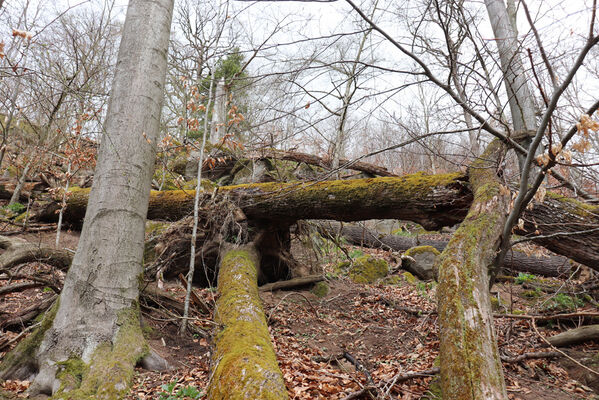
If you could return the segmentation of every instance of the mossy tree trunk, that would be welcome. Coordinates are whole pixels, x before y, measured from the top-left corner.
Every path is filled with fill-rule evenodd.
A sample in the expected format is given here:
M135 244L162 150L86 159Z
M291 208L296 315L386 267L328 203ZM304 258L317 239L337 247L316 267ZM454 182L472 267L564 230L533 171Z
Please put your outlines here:
M438 304L440 339L441 385L444 399L477 400L508 399L502 368L495 337L489 292L489 267L494 261L507 215L511 192L501 184L496 174L500 160L505 154L505 148L496 140L490 144L482 156L470 166L470 180L474 193L474 199L467 216L453 236L438 260L439 273Z
M145 222L159 130L173 4L173 0L130 0L123 31L108 110L93 183L79 244L66 278L55 317L35 352L35 361L31 373L38 372L31 386L31 394L49 394L58 399L118 399L124 397L130 384L135 363L147 350L140 326L138 300L144 241Z
M390 177L336 181L293 183L265 183L220 187L219 193L230 196L238 201L240 207L249 219L269 223L290 225L299 219L329 219L341 221L355 221L369 219L397 219L417 222L427 229L432 230L457 224L465 218L472 201L472 192L467 182L469 176L459 173L432 175L414 174L396 178ZM522 218L525 223L519 234L537 237L534 242L556 253L561 254L594 269L599 270L599 230L593 229L599 225L599 206L548 194L542 203L535 202L532 209L526 210ZM188 215L193 208L194 191L164 191L150 193L149 219L176 220ZM64 220L76 223L82 219L85 211L89 191L82 189L71 192ZM40 217L45 220L56 218L55 210L60 206L52 203Z
M215 320L218 326L214 341L215 349L212 357L211 378L208 389L208 399L213 400L239 400L243 399L264 400L288 399L287 393L271 342L267 324L258 290L257 281L259 270L259 256L253 244L238 248L228 247L224 250L219 270L218 281L219 298L216 305Z

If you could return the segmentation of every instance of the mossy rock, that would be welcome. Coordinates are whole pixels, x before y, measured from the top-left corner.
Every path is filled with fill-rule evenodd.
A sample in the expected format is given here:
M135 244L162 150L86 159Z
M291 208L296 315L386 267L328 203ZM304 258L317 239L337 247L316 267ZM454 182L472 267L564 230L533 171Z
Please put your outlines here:
M391 276L387 276L380 282L384 285L402 285L404 281L404 279L399 275L389 275Z
M352 264L348 261L343 261L333 266L333 274L337 275L345 275Z
M372 283L386 276L389 271L388 264L385 260L376 258L372 256L363 256L356 259L349 272L349 276L355 283Z
M323 281L322 281L315 283L315 284L311 290L312 293L319 298L323 298L330 292L330 288L327 282Z
M403 272L402 275L405 281L409 283L410 284L415 284L419 282L418 278L415 277L412 273L408 272Z
M411 257L402 259L402 267L412 273L420 279L425 280L436 280L438 275L438 270L436 266L436 260L440 253L437 249L431 246L418 246L408 249L404 254L404 256Z

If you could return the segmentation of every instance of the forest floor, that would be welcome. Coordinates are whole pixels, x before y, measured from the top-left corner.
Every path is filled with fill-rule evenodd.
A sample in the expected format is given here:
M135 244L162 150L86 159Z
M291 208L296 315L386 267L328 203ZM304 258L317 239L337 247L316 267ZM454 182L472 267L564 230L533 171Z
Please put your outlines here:
M438 362L439 343L434 282L413 281L397 270L397 285L355 284L345 276L334 274L332 266L336 261L329 258L323 268L331 291L326 296L318 298L308 287L287 291L261 292L265 312L278 358L291 399L436 399L438 379L434 369ZM497 300L495 326L501 355L510 358L528 353L556 351L545 344L543 338L576 326L581 321L577 319L541 324L521 316L528 314L597 311L596 307L574 295L582 277L566 280L548 279L522 274L517 279L497 284L491 289ZM201 398L208 384L210 359L210 339L190 333L180 337L178 330L179 318L165 318L163 314L146 311L143 322L151 347L169 362L173 369L160 373L138 369L129 399L158 399ZM510 399L532 400L599 399L599 376L563 356L558 358L533 358L515 362L504 362L504 371ZM51 289L40 287L6 295L0 299L0 321L40 300L54 295ZM587 364L598 356L599 344L592 342L562 350L575 360ZM27 381L5 381L0 387L20 398L26 398ZM346 253L339 252L336 257L354 253L371 254L393 261L385 251L348 247ZM48 232L21 236L29 241L53 244L55 234ZM185 291L178 282L166 282L165 288L174 298L182 299ZM77 233L64 232L61 247L75 249L77 240ZM211 330L211 315L205 315L192 321L196 326L207 331ZM209 304L213 304L217 293L212 289L197 289L197 293ZM547 293L541 288L562 287L562 293ZM20 330L1 332L10 339L17 337ZM46 266L35 263L24 267L36 270ZM424 376L413 377L409 374L424 372ZM0 281L1 288L7 281Z

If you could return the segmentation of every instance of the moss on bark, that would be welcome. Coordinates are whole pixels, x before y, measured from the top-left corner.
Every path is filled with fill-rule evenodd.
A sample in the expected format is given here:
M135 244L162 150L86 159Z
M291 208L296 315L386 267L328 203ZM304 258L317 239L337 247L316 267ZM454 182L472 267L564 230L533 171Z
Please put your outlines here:
M438 303L440 336L441 384L444 400L457 399L508 399L495 337L488 287L489 279L488 268L494 259L506 217L510 197L508 190L502 186L496 175L497 165L504 154L504 147L497 141L493 141L483 155L470 167L470 180L474 193L474 199L467 216L438 259L439 271Z
M11 351L5 356L0 365L0 379L27 379L33 373L37 372L37 366L36 353L47 330L51 327L57 312L59 303L59 298L50 309L44 313L40 320L41 325L23 340Z
M149 351L143 335L139 320L139 309L135 307L130 309L124 309L119 315L117 324L119 327L114 339L113 343L100 343L92 355L88 365L78 357L72 357L65 361L60 363L56 377L60 383L59 389L51 398L58 400L90 400L94 399L105 400L115 400L124 398L128 391L132 382L135 364Z
M219 298L216 305L215 321L220 325L215 336L215 349L213 355L212 377L208 389L208 399L224 399L234 400L241 399L288 399L282 375L278 366L275 353L271 343L267 325L257 287L258 265L258 255L252 245L238 249L226 251L220 265L218 281Z

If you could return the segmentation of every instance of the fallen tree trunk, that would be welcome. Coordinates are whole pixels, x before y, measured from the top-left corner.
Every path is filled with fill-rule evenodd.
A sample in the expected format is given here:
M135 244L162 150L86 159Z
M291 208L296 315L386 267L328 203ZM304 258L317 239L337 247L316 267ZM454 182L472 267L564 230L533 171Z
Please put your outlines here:
M218 279L218 289L220 296L216 304L215 321L219 326L214 339L215 349L212 358L212 368L211 377L208 387L208 399L265 399L288 399L287 393L271 342L267 324L258 292L257 282L259 257L253 244L238 248L227 248L223 253Z
M304 286L318 282L324 281L325 277L321 275L309 275L307 276L294 278L289 280L281 281L274 282L263 285L259 287L259 291L271 291L289 289L295 288L299 287Z
M547 341L552 345L558 347L563 347L580 343L599 339L599 325L588 325L566 331L548 338L547 337Z
M379 178L299 183L268 183L218 187L219 194L228 196L237 201L247 218L257 220L282 221L291 223L301 219L331 219L349 221L380 218L406 219L417 222L428 229L437 229L459 223L465 216L472 197L465 181L468 177L458 173L439 175L415 174L397 178ZM155 191L151 193L148 218L154 220L179 220L193 211L194 191L176 191ZM78 222L84 218L89 190L81 189L72 191L63 217L65 221ZM60 204L51 203L38 217L42 220L52 220L56 218L55 211Z
M320 221L317 228L322 232L328 235L337 235L341 236L351 244L365 247L399 251L405 251L412 247L421 246L431 246L442 252L447 245L448 241L424 239L417 237L411 237L392 235L381 235L365 227L338 223L333 221ZM526 272L549 277L566 276L572 273L573 265L567 257L559 256L537 257L533 256L529 256L520 251L514 250L506 257L503 268L510 270L521 272Z
M53 248L29 242L19 238L12 238L4 236L0 236L0 248L5 250L0 257L0 271L10 268L17 265L32 262L42 262L53 266L63 271L67 270L71 263L73 255L67 251Z
M325 159L314 155L292 151L287 151L272 149L263 149L249 156L250 158L259 159L270 158L304 163L328 169L332 169L332 160ZM385 176L390 177L398 175L389 172L386 168L364 162L345 159L340 159L339 162L340 167L346 169L351 169L375 176Z
M458 173L435 175L414 174L396 178L389 177L351 180L295 183L274 183L252 184L222 187L217 190L222 195L226 195L237 201L240 207L249 219L289 224L301 219L331 219L341 221L355 221L369 219L397 219L413 221L430 230L457 224L463 220L472 201L472 193L467 183L468 176ZM548 249L599 271L599 206L587 204L576 200L548 194L542 203L537 203L523 215L524 227L518 234L536 237L534 242ZM153 219L176 220L188 215L193 208L194 191L152 191L148 218ZM66 221L77 223L84 217L88 193L87 189L72 191L64 217ZM56 218L55 211L60 206L57 202L49 205L38 217L42 220L52 220Z
M500 241L509 206L510 191L500 183L496 174L499 162L505 155L505 147L496 139L487 148L480 158L474 161L470 167L470 181L475 195L468 214L438 259L439 285L437 290L440 351L441 386L444 399L477 400L503 400L508 398L494 328L489 291L489 267L493 264Z

